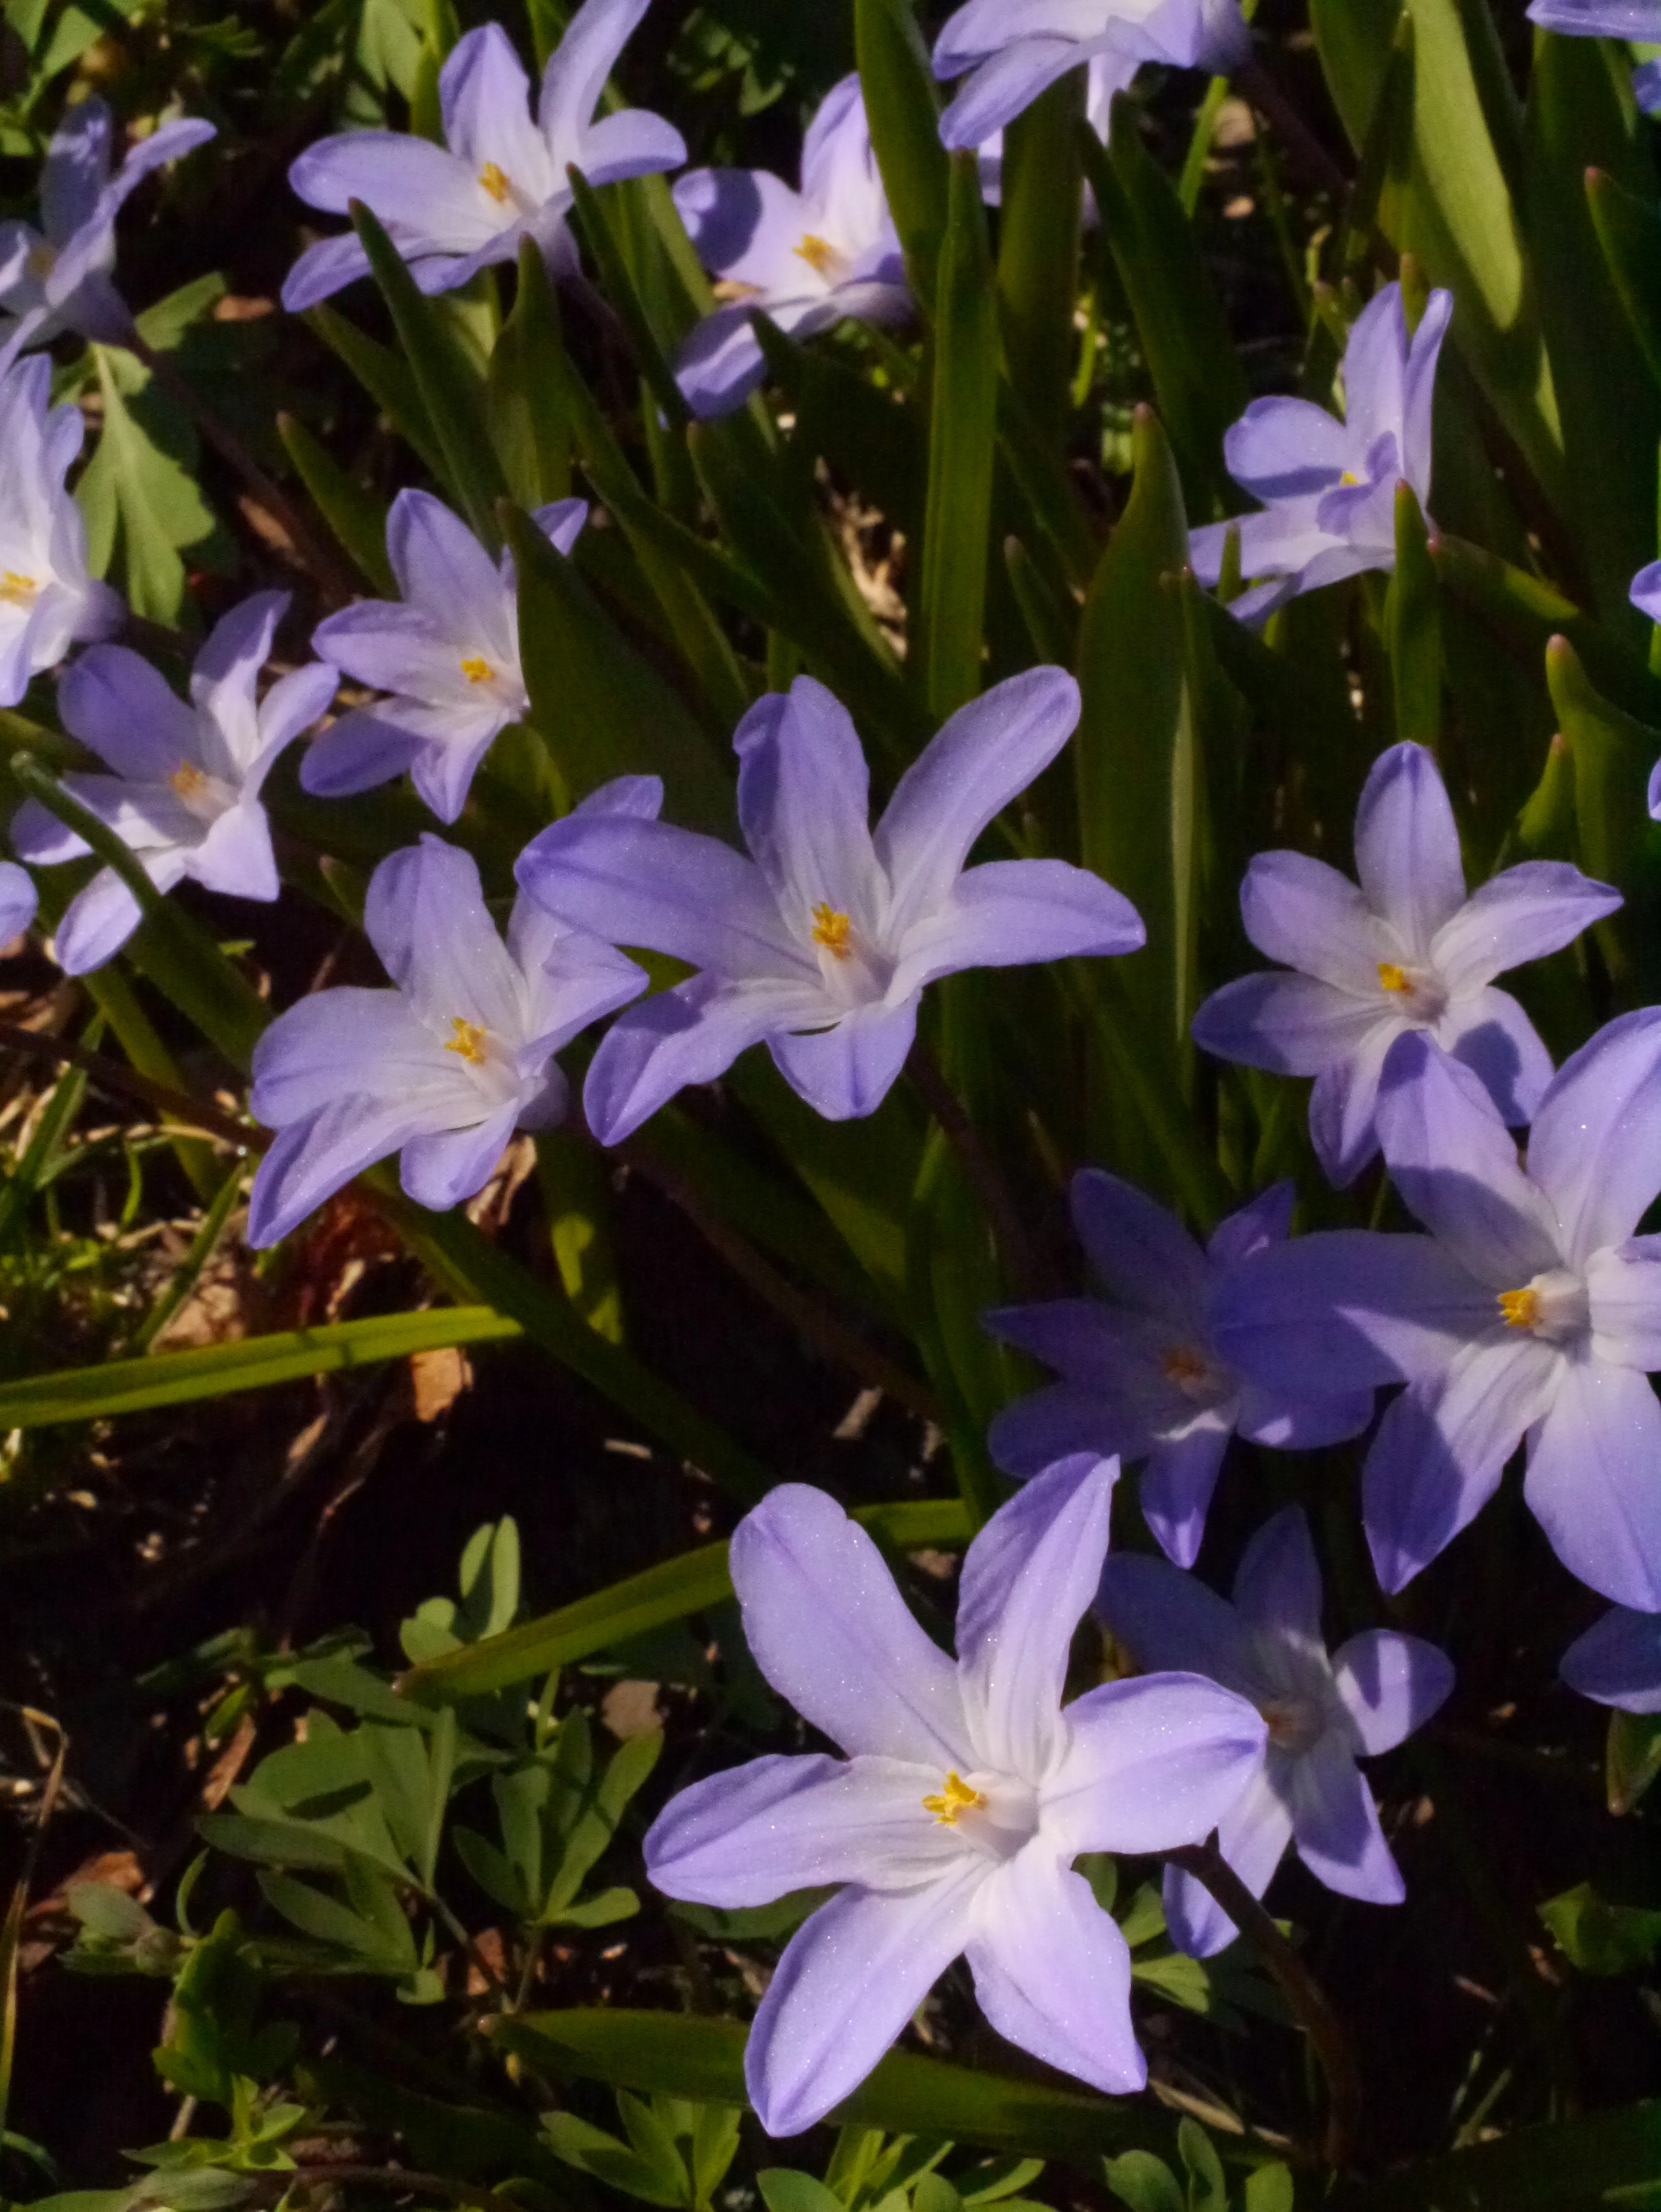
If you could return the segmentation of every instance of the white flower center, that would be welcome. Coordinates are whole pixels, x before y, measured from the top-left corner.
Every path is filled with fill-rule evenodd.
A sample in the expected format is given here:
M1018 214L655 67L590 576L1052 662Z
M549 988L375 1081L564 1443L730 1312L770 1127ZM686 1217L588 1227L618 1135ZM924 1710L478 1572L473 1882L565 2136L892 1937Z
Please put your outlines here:
M1570 1269L1561 1268L1544 1271L1523 1287L1499 1292L1496 1303L1506 1328L1527 1334L1552 1343L1564 1343L1585 1334L1590 1326L1589 1293L1584 1277Z
M33 607L41 588L40 580L35 577L8 568L0 573L0 602L26 610Z
M170 787L197 821L210 826L237 803L237 792L192 762L181 761L167 779Z
M1445 1012L1448 1001L1447 989L1434 969L1380 962L1376 968L1381 989L1397 1001L1396 1010L1409 1019L1427 1025L1434 1025Z
M513 196L514 189L512 179L496 161L488 161L480 173L478 181L489 197L501 205L506 205Z
M892 963L886 959L855 923L850 914L822 900L813 907L810 939L816 951L822 980L830 996L842 1006L850 1007L883 999L892 973Z
M932 1815L935 1824L956 1830L964 1843L990 1856L1000 1859L1013 1856L1036 1832L1039 1823L1037 1791L1013 1778L989 1771L975 1771L964 1778L954 1770L946 1775L940 1792L925 1795L920 1802L923 1811Z
M821 237L809 233L793 248L794 253L806 263L828 286L832 287L846 282L851 273L852 264L846 254Z

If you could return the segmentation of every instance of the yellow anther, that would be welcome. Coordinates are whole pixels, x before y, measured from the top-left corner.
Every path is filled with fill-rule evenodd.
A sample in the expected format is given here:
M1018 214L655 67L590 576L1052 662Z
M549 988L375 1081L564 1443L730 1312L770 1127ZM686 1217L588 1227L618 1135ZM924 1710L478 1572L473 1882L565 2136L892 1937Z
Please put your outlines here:
M970 1789L956 1771L948 1771L943 1793L925 1796L922 1801L922 1808L934 1815L937 1825L955 1826L964 1811L984 1808L987 1802L984 1794Z
M493 161L485 164L478 177L478 182L485 191L499 204L505 204L510 197L512 187L510 179L503 170Z
M452 1018L453 1036L443 1047L446 1051L455 1054L473 1066L483 1064L487 1057L487 1031L458 1016Z
M801 258L820 276L828 278L843 258L837 250L821 238L808 233L793 250L797 256Z
M717 281L712 288L713 295L717 302L729 304L761 295L762 288L740 280L728 278Z
M182 762L168 778L169 785L181 799L189 801L199 796L206 787L209 781L207 775L198 767L187 762Z
M1412 988L1411 978L1406 969L1394 963L1380 962L1377 969L1379 983L1384 989L1390 993L1405 994Z
M1340 481L1341 486L1352 488L1359 486L1361 481L1360 477L1354 471L1346 470L1341 476Z
M1531 1286L1498 1293L1497 1304L1507 1328L1522 1330L1535 1329L1540 1316L1540 1298L1538 1291Z
M470 684L477 685L490 681L494 673L491 665L484 657L474 655L465 659L460 663L461 672Z
M44 282L52 274L58 261L58 250L44 239L32 249L27 257L26 266L27 274L38 282Z
M1204 1382L1209 1372L1208 1364L1202 1354L1191 1346L1183 1346L1171 1349L1163 1355L1160 1364L1165 1376L1180 1389Z
M0 601L17 606L31 605L40 588L38 580L33 577L8 569L0 575Z
M814 921L812 938L814 943L828 951L838 960L845 960L850 957L851 918L845 913L832 909L827 902L819 902L813 909Z

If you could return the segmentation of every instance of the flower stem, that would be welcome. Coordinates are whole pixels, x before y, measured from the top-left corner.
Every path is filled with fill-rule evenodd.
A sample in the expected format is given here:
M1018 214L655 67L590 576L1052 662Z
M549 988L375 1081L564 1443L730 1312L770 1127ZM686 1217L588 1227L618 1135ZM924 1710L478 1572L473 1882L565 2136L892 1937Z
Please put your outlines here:
M1323 2154L1329 2167L1342 2172L1352 2160L1362 2100L1361 2078L1348 2030L1305 1961L1220 1853L1214 1832L1206 1843L1169 1851L1167 1860L1195 1878L1230 1917L1276 1983L1295 2021L1309 2035L1320 2063L1328 2088L1329 2112Z
M928 1048L919 1040L914 1042L906 1062L906 1070L929 1114L952 1147L992 1228L1013 1285L1022 1300L1032 1301L1056 1292L999 1164Z

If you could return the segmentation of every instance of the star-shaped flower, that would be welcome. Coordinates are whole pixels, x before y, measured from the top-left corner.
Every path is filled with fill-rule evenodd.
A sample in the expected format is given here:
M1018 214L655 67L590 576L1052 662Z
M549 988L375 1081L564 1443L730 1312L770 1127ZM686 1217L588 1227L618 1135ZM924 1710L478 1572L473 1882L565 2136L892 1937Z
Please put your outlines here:
M79 506L66 487L67 472L81 450L85 425L80 408L71 403L51 408L52 363L40 356L0 372L0 708L17 705L33 676L59 665L76 642L106 638L120 627L125 611L117 593L88 573L85 526Z

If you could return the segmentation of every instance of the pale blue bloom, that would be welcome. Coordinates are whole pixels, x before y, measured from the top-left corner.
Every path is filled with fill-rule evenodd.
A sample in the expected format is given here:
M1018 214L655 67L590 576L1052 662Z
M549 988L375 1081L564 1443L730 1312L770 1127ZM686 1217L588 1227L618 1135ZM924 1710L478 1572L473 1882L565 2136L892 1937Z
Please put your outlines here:
M1314 1449L1359 1433L1372 1416L1372 1391L1327 1396L1316 1386L1295 1396L1263 1389L1228 1368L1210 1337L1210 1310L1220 1289L1253 1254L1287 1237L1294 1195L1291 1182L1281 1183L1225 1219L1203 1249L1173 1216L1128 1183L1098 1170L1075 1175L1069 1193L1074 1230L1113 1303L1082 1297L1001 1310L984 1317L988 1330L1059 1370L1062 1380L1003 1410L993 1422L988 1443L998 1466L1024 1480L1065 1455L1086 1450L1147 1462L1139 1492L1143 1516L1166 1554L1182 1568L1193 1565L1203 1535L1208 1509L1230 1437L1238 1430L1253 1441L1287 1449Z
M357 793L409 771L423 801L447 824L458 819L480 761L502 729L525 718L531 706L520 659L515 568L510 550L494 560L465 523L430 493L408 489L397 496L387 520L387 552L402 597L399 602L363 601L326 618L313 635L313 651L347 677L393 696L342 716L306 750L301 779L307 791L325 798ZM587 502L569 499L543 508L533 518L562 554L569 554L587 517Z
M39 903L36 889L27 872L13 862L0 860L0 947L10 943L33 925Z
M28 345L43 344L65 329L93 340L122 344L133 332L133 319L111 279L116 259L115 221L120 209L135 187L152 173L216 137L215 126L200 119L179 119L161 125L128 151L119 170L112 176L113 122L106 104L94 96L70 106L48 147L40 178L40 228L15 219L0 224L0 345L8 356Z
M1638 44L1661 44L1661 0L1533 0L1527 11L1529 20L1545 29L1566 35L1603 36ZM1661 112L1661 62L1649 61L1633 70L1633 89L1638 106L1649 114Z
M744 1049L764 1040L785 1079L822 1115L839 1120L873 1113L893 1085L913 1043L921 992L934 979L971 967L1013 965L1134 950L1144 936L1130 904L1098 877L1059 860L999 860L965 869L969 851L990 822L1060 752L1080 715L1079 687L1063 670L1041 667L999 685L953 715L903 776L874 834L869 825L868 771L851 718L829 691L809 678L757 703L738 729L738 811L751 858L721 841L653 821L570 817L534 839L518 863L520 884L553 911L615 944L656 950L701 971L630 1012L601 1042L585 1086L585 1110L602 1143L618 1143L684 1085L714 1081Z
M514 906L505 945L484 904L478 868L471 856L431 836L382 862L370 880L363 928L396 988L332 988L299 1001L266 1030L253 1054L251 1111L279 1134L260 1164L252 1195L248 1240L257 1247L274 1243L370 1164L400 1152L403 1188L419 1205L441 1211L474 1196L488 1181L514 1131L555 1127L566 1115L569 1086L553 1056L587 1025L615 1010L646 987L644 972L610 948L566 927L523 896Z
M1315 1077L1309 1112L1311 1135L1324 1172L1339 1187L1352 1182L1377 1152L1374 1106L1384 1057L1398 1036L1418 1030L1475 1070L1509 1124L1526 1124L1552 1076L1551 1060L1520 1005L1492 982L1496 975L1556 951L1621 903L1619 893L1561 862L1525 862L1494 878L1468 897L1457 829L1437 763L1423 748L1404 743L1382 753L1369 775L1358 807L1354 839L1359 886L1326 864L1293 851L1271 851L1253 860L1241 889L1241 911L1247 937L1285 969L1250 975L1225 986L1201 1005L1191 1026L1195 1040L1209 1053L1283 1074Z
M1254 401L1224 438L1226 465L1240 488L1262 502L1262 511L1192 532L1189 556L1196 577L1210 586L1220 578L1227 530L1238 530L1241 575L1262 581L1232 603L1232 612L1248 623L1262 618L1287 598L1370 569L1392 570L1395 563L1395 500L1398 483L1407 482L1427 512L1432 469L1432 410L1437 362L1454 305L1450 291L1433 290L1417 330L1409 340L1399 283L1378 291L1350 331L1342 366L1345 420L1305 400L1281 396Z
M1646 1009L1613 1021L1563 1066L1538 1103L1523 1165L1511 1135L1476 1076L1417 1034L1402 1036L1391 1049L1378 1097L1378 1129L1394 1184L1429 1236L1323 1231L1265 1251L1239 1270L1215 1304L1214 1334L1226 1358L1267 1386L1292 1389L1317 1374L1330 1389L1408 1383L1386 1412L1366 1462L1362 1507L1375 1566L1386 1590L1399 1590L1464 1527L1493 1494L1510 1455L1527 1439L1525 1500L1569 1571L1618 1605L1661 1611L1661 1410L1647 1376L1661 1368L1661 1239L1634 1233L1661 1187L1661 1009Z
M674 199L700 258L717 278L721 305L694 328L683 348L675 374L689 404L699 416L715 417L737 406L764 380L765 363L750 319L762 312L782 331L800 339L848 319L884 325L905 320L912 308L901 249L874 155L857 75L844 78L828 95L808 128L803 148L800 194L767 171L693 170L676 181Z
M218 893L268 902L278 897L279 882L260 788L277 755L326 709L338 682L333 669L313 663L279 679L260 702L256 687L289 595L267 592L250 598L219 621L196 658L187 706L149 664L124 646L98 645L71 665L59 684L59 710L64 726L106 761L113 774L69 773L61 779L68 792L130 847L158 890L167 891L187 877ZM56 934L56 956L68 974L79 975L100 966L127 940L141 918L137 900L119 876L106 867L72 901ZM28 800L12 820L11 839L23 860L52 866L86 854L87 845L38 803Z
M942 81L967 76L941 120L941 137L949 148L978 148L1029 106L1049 85L1082 63L1099 62L1110 93L1128 88L1141 64L1151 62L1226 73L1248 56L1250 42L1236 0L969 0L947 20L934 51L934 72Z
M1639 1715L1661 1714L1661 1612L1640 1612L1616 1607L1572 1644L1561 1660L1560 1672L1564 1682L1590 1700Z
M545 69L536 118L530 115L530 82L502 27L493 22L463 35L444 64L438 85L445 146L414 136L368 129L325 139L301 154L289 171L298 197L329 214L345 215L355 198L374 211L423 290L435 294L465 283L484 267L517 258L521 239L532 238L551 270L569 273L577 264L567 221L573 199L567 168L575 165L593 185L679 167L687 158L684 141L666 121L645 111L627 110L593 119L610 70L648 9L648 0L584 0ZM294 312L314 305L368 272L368 259L355 234L320 241L301 255L283 286L283 304Z
M1062 1706L1071 1636L1095 1591L1106 1548L1115 1465L1081 1456L1061 1462L1001 1508L967 1550L960 1581L955 1664L917 1626L872 1540L824 1492L793 1484L774 1490L734 1532L730 1564L751 1650L771 1686L847 1755L770 1756L697 1783L670 1802L645 1839L649 1878L670 1897L733 1909L757 1906L808 1886L845 1884L790 1940L758 2009L745 2051L748 2095L770 2136L794 2135L823 2118L869 2074L949 1963L966 1953L980 2005L996 2032L1042 2060L1114 2094L1141 2088L1147 2069L1129 2021L1129 1956L1123 1934L1071 1863L1085 1851L1154 1852L1202 1840L1238 1796L1264 1755L1265 1723L1244 1699L1189 1674L1110 1684Z
M51 407L52 364L38 356L0 372L0 708L16 706L33 676L60 664L74 643L106 638L120 627L125 612L118 594L88 573L85 526L79 506L66 487L67 474L82 447L85 425L80 408L71 403Z
M1314 1877L1340 1894L1377 1904L1400 1903L1406 1891L1356 1758L1390 1751L1435 1713L1452 1688L1453 1668L1442 1650L1420 1638L1388 1631L1362 1632L1329 1656L1322 1632L1322 1577L1304 1512L1294 1505L1275 1515L1248 1543L1235 1577L1232 1604L1161 1560L1123 1554L1105 1563L1098 1607L1104 1620L1141 1668L1189 1668L1240 1693L1261 1712L1268 1726L1267 1759L1218 1826L1220 1852L1254 1896L1262 1897L1290 1843ZM1238 1931L1221 1907L1192 1876L1171 1865L1165 1874L1165 1914L1172 1938L1183 1951L1202 1957L1224 1948Z

